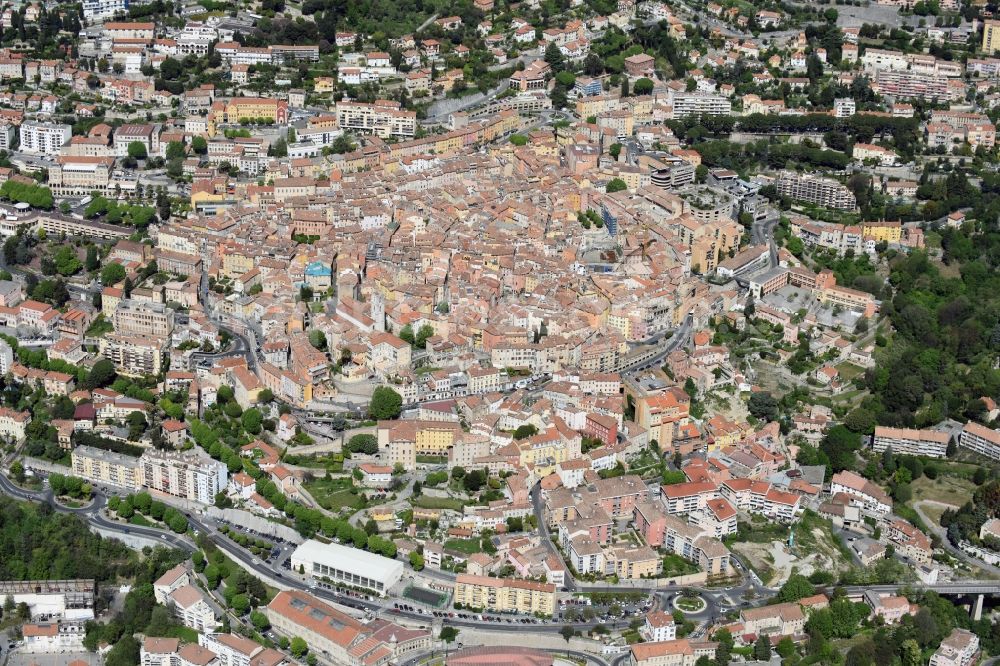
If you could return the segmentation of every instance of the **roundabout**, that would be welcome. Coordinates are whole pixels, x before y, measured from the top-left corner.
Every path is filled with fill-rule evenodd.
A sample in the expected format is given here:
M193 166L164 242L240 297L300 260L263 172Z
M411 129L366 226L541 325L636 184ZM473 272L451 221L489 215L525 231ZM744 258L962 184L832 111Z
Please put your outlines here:
M697 614L703 612L707 607L707 602L698 595L691 595L679 594L671 601L674 608L681 611L686 614Z

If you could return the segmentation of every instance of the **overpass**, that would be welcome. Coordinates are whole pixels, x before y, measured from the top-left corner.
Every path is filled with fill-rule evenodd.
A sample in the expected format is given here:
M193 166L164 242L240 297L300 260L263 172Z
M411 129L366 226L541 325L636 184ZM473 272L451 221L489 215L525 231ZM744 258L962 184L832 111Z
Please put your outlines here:
M943 596L962 596L975 597L971 604L970 613L973 620L977 621L981 619L984 599L985 595L996 596L1000 595L1000 581L968 580L944 583L926 584L903 584L860 586L850 586L844 588L849 598L860 600L866 591L878 593L896 593L903 589L911 589L931 591Z

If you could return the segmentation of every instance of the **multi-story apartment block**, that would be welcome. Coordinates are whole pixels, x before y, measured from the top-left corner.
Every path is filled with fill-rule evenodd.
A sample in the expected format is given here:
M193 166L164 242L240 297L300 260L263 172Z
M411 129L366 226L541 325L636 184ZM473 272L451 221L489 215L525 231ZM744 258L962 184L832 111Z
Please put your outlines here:
M375 134L381 138L398 137L414 137L416 130L416 112L402 110L398 102L383 100L379 100L372 104L353 102L341 102L336 105L337 124L341 129Z
M206 504L214 503L216 494L223 491L226 487L228 471L226 465L218 461L195 454L169 451L149 450L140 458L143 484L148 488L185 499Z
M26 436L25 430L27 426L31 421L31 414L26 411L18 411L5 407L0 409L0 438L9 442L21 442Z
M862 511L869 514L880 515L888 514L892 508L892 501L882 489L872 482L850 471L843 471L833 475L830 490L831 494L844 493L852 498L852 502L860 507Z
M994 460L1000 460L1000 432L973 421L969 421L965 426L959 438L959 444L963 447Z
M732 104L728 98L718 95L698 93L675 93L672 97L672 106L673 118L678 119L685 118L689 116L711 115L715 116L732 115Z
M759 635L773 635L788 636L797 635L803 633L806 616L800 605L794 602L785 603L757 608L743 609L740 615L746 631Z
M72 135L72 126L63 124L42 123L35 121L26 121L20 125L20 150L28 154L54 156L58 154L60 150L70 139Z
M123 335L153 336L167 338L171 335L174 327L174 311L165 304L131 299L122 299L115 310L112 322L116 333Z
M848 97L844 98L838 98L834 100L834 115L838 118L845 118L853 116L856 111L856 105L854 99Z
M976 663L979 655L979 639L977 635L966 629L955 628L942 642L930 659L929 666L970 666Z
M151 124L125 124L116 129L113 136L113 144L116 155L123 157L128 155L129 147L134 143L141 144L145 149L147 155L152 156L157 155L160 151L160 145L159 140L160 126Z
M71 453L71 458L73 474L81 478L98 483L111 485L128 490L137 490L142 487L141 474L141 467L139 459L129 456L87 446L76 446Z
M176 616L186 626L201 632L211 632L218 626L213 608L208 603L203 593L196 587L192 585L187 585L177 589L168 596L167 605L173 609Z
M88 21L93 21L97 19L112 18L117 14L127 12L129 5L129 0L83 0L82 4L83 10L83 17Z
M709 641L693 641L686 639L671 640L633 644L630 648L629 658L626 663L630 666L694 666L703 657L709 660L714 660L718 643Z
M942 458L946 455L948 444L951 438L949 433L926 429L922 430L877 426L871 440L872 449L879 454L890 447L894 453Z
M113 188L112 181L112 174L114 163L114 157L84 156L72 156L60 155L53 166L49 170L48 184L54 195L59 196L71 196L88 195L94 192L107 193Z
M842 210L853 210L856 206L856 201L853 193L844 185L831 179L817 177L810 174L800 174L789 172L783 172L777 180L776 187L779 194L796 200Z
M251 666L255 657L265 651L264 647L258 643L245 637L230 633L199 634L199 644L216 655L218 666Z
M168 347L166 338L155 336L107 334L99 340L99 353L104 357L112 361L119 373L132 376L146 376L159 374L163 367L163 359Z
M157 638L147 637L144 640L140 650L140 666L173 666L179 662L178 650L180 645L180 639L174 638Z
M791 521L799 510L800 498L798 494L781 491L773 487L768 482L748 479L731 479L723 482L720 487L721 496L726 499L736 508L747 512L762 515L775 520Z
M982 43L982 51L988 54L993 54L1000 49L1000 21L988 19L984 23L984 27Z
M661 487L660 494L666 506L668 514L686 514L703 508L709 500L719 497L719 487L713 482L688 482L663 486Z
M456 578L454 598L454 603L470 608L489 610L493 612L513 612L551 616L555 607L556 586L553 584L514 579L485 577L461 574Z

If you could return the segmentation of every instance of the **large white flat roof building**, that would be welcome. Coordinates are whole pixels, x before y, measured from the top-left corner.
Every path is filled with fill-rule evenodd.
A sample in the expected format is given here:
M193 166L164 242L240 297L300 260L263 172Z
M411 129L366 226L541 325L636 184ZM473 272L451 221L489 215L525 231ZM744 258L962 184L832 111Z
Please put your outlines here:
M368 589L383 595L401 579L404 567L402 562L357 549L332 543L328 544L313 540L307 540L295 549L291 556L291 566L297 570L301 565L303 571L317 578L327 578L347 585Z

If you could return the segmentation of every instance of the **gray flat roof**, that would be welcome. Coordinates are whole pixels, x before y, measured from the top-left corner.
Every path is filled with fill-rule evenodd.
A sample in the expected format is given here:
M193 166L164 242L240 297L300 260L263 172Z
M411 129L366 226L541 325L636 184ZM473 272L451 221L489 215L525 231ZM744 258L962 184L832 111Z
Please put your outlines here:
M388 586L396 582L402 576L403 568L402 562L354 548L332 543L327 544L316 540L307 540L297 547L292 556L293 560L316 562L346 572L380 581Z

